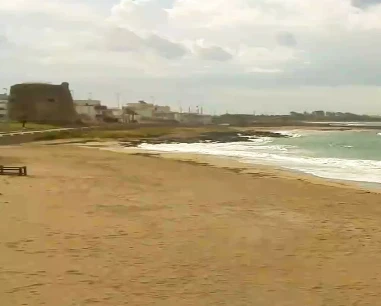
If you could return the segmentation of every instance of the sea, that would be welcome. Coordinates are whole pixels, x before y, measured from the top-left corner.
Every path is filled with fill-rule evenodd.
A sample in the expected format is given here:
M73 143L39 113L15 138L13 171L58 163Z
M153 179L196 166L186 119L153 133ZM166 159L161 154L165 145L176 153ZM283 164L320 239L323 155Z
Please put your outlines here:
M229 158L246 163L268 165L309 174L319 177L336 180L375 184L381 188L381 179L381 126L379 130L375 129L369 130L325 131L301 130L290 130L274 131L289 136L285 138L273 138L267 137L259 138L249 137L248 141L229 143L215 143L211 142L203 143L147 144L141 144L140 148L145 150L163 152L204 154Z

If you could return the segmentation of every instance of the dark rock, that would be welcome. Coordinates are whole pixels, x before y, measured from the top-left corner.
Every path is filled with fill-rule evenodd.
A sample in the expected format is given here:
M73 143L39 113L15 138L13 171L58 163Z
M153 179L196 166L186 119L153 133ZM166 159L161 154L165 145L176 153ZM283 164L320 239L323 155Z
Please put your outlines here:
M289 136L278 133L271 132L267 131L245 131L241 132L237 131L227 131L223 132L208 132L201 134L197 136L185 138L173 137L159 138L137 139L126 141L119 143L123 146L128 147L136 147L143 143L150 144L158 144L189 143L205 143L209 142L218 143L244 142L248 142L252 139L257 139L262 137L283 138L289 137Z

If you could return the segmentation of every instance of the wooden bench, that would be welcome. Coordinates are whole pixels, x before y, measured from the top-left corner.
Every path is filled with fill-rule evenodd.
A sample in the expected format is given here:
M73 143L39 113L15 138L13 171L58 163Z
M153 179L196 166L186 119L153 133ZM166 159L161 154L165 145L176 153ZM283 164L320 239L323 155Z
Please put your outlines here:
M26 166L20 167L10 166L6 166L0 165L0 175L11 175L13 174L21 176L27 176L27 168Z

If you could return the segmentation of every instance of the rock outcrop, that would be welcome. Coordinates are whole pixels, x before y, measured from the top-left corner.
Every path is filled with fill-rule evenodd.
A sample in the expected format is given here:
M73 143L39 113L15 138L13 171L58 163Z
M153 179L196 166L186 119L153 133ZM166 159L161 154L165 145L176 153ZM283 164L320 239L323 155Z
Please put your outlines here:
M207 132L196 136L186 137L171 137L171 136L148 138L141 138L134 140L130 140L120 143L124 146L131 147L135 147L143 143L153 144L172 143L201 143L205 142L214 143L220 143L243 142L248 142L252 140L265 137L280 138L285 138L289 137L289 136L278 133L266 131L248 131L244 132L230 131L224 131L222 132L219 131L215 132Z

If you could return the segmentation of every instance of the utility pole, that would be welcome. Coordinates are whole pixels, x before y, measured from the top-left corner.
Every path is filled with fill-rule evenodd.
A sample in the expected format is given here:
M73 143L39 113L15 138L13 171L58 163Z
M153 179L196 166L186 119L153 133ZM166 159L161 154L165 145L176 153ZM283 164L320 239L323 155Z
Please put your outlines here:
M117 92L116 95L117 105L119 109L120 107L120 94L121 96L120 92Z
M6 109L5 119L8 124L9 124L9 100L5 107ZM8 95L8 90L7 88L3 88L4 93L7 97Z

